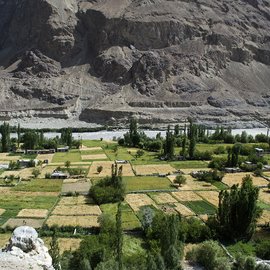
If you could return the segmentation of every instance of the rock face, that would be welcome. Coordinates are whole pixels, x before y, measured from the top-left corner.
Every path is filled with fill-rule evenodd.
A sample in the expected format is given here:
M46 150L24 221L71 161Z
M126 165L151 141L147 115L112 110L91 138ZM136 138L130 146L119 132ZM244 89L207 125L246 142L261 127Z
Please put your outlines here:
M9 243L0 253L0 269L7 270L19 269L32 270L54 270L52 263L52 259L49 254L48 250L45 246L43 241L39 238L37 232L33 228L26 226L15 228Z
M246 122L253 122L257 120L269 120L270 104L269 90L270 80L270 5L268 0L191 0L67 0L0 0L0 120L21 117L53 117L109 124L111 113L119 125L131 115L137 115L143 123L157 122L161 123L182 121L189 115L200 122L213 123L235 123L239 120Z

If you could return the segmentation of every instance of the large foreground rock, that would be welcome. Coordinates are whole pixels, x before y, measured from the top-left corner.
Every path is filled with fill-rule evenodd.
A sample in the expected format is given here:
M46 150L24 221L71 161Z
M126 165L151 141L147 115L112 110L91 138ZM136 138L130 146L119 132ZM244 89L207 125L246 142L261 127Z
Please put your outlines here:
M21 269L26 270L55 270L52 266L52 259L49 254L48 250L45 246L43 241L38 237L37 231L33 228L26 226L16 228L14 231L8 245L0 252L0 270L17 270Z

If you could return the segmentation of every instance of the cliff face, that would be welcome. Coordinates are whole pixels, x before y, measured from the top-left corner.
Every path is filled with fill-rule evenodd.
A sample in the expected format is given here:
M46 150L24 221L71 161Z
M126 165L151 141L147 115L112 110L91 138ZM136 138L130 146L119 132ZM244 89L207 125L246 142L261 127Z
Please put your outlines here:
M8 118L32 116L41 117L47 116L102 123L119 122L133 114L137 115L144 123L181 121L189 115L199 121L231 124L240 119L242 121L267 120L270 110L270 31L270 0L233 0L229 1L209 0L90 0L86 1L72 0L0 0L0 115L3 119Z

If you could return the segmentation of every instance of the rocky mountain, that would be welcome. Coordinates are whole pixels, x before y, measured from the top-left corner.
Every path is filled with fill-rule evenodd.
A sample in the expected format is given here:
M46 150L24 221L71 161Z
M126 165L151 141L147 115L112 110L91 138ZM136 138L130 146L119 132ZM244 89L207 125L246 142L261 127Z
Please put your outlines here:
M49 117L103 124L120 124L133 115L138 117L142 123L154 123L181 122L188 116L205 123L221 123L229 125L236 125L238 121L255 124L257 120L269 120L270 107L270 0L60 0L0 0L0 119L45 118Z

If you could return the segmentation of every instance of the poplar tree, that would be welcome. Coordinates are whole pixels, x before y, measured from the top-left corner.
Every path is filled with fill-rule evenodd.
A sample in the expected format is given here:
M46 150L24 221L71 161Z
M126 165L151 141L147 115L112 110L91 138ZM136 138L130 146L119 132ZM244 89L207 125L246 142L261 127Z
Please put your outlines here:
M1 124L0 130L2 138L1 139L2 148L2 152L9 152L10 148L10 128L8 123L4 122L2 126Z
M258 207L257 203L259 192L259 188L253 185L252 179L249 174L243 178L243 181L241 187L237 185L232 186L230 190L221 191L219 195L219 205L217 215L217 221L219 225L220 234L227 239L238 240L249 240L252 236L255 230L256 226L256 220L260 217L261 213L261 209Z
M118 206L118 210L116 216L116 255L117 259L118 267L119 270L123 270L123 250L122 252L123 244L123 238L122 221L122 216L121 207L121 203L119 203Z
M50 248L49 253L51 255L53 263L53 266L55 270L61 270L60 261L60 255L59 246L57 240L56 234L55 231L52 237L52 240L50 244Z
M18 124L17 129L17 143L18 149L21 141L21 129L20 124Z

